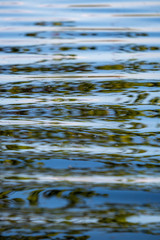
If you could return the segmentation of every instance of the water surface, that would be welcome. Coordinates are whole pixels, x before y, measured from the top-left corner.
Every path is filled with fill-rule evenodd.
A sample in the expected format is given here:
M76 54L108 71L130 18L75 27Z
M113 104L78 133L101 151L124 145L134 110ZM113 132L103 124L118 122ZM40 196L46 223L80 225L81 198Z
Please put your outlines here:
M1 240L37 239L72 240L123 239L160 240L160 177L159 173L160 161L160 77L159 71L160 65L160 28L159 24L160 12L160 1L126 1L116 0L104 1L42 0L32 1L28 0L16 1L0 0L0 152L1 181L0 200L1 213L0 218Z

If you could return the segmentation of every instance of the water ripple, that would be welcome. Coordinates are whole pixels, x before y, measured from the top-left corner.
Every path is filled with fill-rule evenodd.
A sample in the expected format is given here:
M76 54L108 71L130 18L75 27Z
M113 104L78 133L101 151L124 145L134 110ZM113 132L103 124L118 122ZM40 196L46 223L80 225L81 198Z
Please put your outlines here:
M89 0L85 1L63 0L16 1L0 0L0 7L0 140L0 155L1 179L0 204L1 209L0 226L2 240L37 239L70 239L75 240L96 239L141 239L158 240L160 235L159 215L160 197L159 191L160 121L160 95L159 52L160 48L159 1L105 1Z

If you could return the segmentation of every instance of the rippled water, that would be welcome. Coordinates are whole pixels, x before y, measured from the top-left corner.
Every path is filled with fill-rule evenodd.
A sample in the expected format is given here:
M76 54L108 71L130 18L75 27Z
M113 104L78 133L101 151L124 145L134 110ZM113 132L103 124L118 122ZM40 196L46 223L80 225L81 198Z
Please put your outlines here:
M149 240L160 240L160 177L159 173L160 163L160 63L160 27L159 23L160 15L160 1L127 1L115 0L105 1L89 0L85 1L61 0L28 0L16 1L0 0L0 152L1 181L0 202L0 231L2 240L37 239L72 240L101 239L130 240L134 239Z

